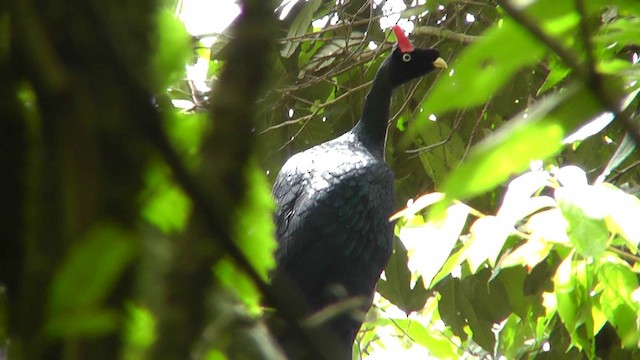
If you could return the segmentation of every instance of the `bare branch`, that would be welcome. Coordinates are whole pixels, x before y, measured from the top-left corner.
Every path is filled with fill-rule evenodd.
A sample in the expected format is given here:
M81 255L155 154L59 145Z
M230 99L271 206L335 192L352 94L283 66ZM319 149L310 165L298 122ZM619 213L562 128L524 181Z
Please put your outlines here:
M414 28L413 35L420 35L435 36L449 40L452 40L460 42L464 44L469 44L479 39L479 36L469 35L455 32L447 29L429 26L422 26Z

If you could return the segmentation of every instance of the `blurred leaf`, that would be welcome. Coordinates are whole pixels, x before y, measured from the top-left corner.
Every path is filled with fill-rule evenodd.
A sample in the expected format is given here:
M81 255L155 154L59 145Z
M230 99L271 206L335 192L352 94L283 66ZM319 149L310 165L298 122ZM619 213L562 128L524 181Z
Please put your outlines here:
M394 243L394 247L392 256L384 271L386 280L381 279L378 283L377 291L392 303L397 306L407 314L422 309L430 292L424 286L423 282L418 279L413 287L411 287L411 273L407 265L408 260L407 251L401 241L395 238Z
M260 292L255 286L253 282L243 271L239 269L233 261L228 258L225 258L218 261L214 266L213 271L221 286L231 293L235 295L238 300L242 301L250 314L259 314L261 310L260 306L261 296Z
M129 302L125 306L128 313L128 317L125 329L124 337L129 347L142 350L152 345L156 338L155 325L156 327L156 321L152 313L147 309Z
M76 338L81 337L94 337L104 335L115 330L120 322L121 314L115 310L107 309L99 309L79 308L77 309L70 309L62 313L58 313L50 317L46 324L45 330L48 335L56 337Z
M165 117L164 126L174 147L182 154L188 155L192 155L196 154L206 133L211 127L211 123L204 113L184 114L173 111Z
M598 34L594 37L594 41L602 43L603 48L614 45L617 47L621 48L628 45L637 45L640 37L640 19L636 18L617 18L615 21L605 24L599 29Z
M466 108L480 104L486 101L512 77L517 71L526 66L531 65L541 60L545 50L527 31L510 19L505 19L500 27L495 25L484 33L482 37L464 50L450 67L449 76L442 75L437 80L429 96L422 105L426 113L440 115L451 110L459 108Z
M305 4L292 23L287 34L287 38L296 38L304 36L307 32L307 30L311 24L314 15L322 3L322 0L308 0ZM283 58L288 58L295 52L301 41L299 40L293 40L287 42L280 53Z
M401 18L404 19L408 19L412 17L416 17L422 15L433 7L433 4L421 4L423 5L419 5L405 9L401 14Z
M56 321L57 328L68 312L77 312L78 316L96 317L103 324L111 315L98 309L117 281L119 277L135 256L136 250L136 243L131 233L119 226L111 223L101 223L93 226L76 243L70 250L54 277L48 302L49 315Z
M234 230L239 245L254 268L266 281L269 272L275 265L274 255L277 245L274 238L275 228L273 221L273 212L275 207L265 175L261 169L254 165L250 165L246 172L248 188L243 203L239 208L238 218Z
M156 90L162 91L175 82L184 76L184 66L188 63L191 52L191 37L186 31L184 24L175 17L172 11L166 9L158 11L156 15L157 28L155 41L153 42L156 46L155 53L152 59L153 74L160 77L157 81L157 86Z
M234 236L239 246L255 270L267 281L269 271L275 266L274 255L277 245L273 236L275 229L272 217L274 206L264 173L254 165L250 165L246 171L248 188L243 203L239 208L235 225ZM252 281L228 259L223 259L215 265L214 272L224 287L237 296L248 308L250 312L256 313L260 311L261 294Z
M191 212L191 203L180 187L175 184L170 177L169 171L163 164L157 163L152 163L147 170L146 177L146 187L141 197L143 203L141 213L144 218L159 229L166 234L183 230Z

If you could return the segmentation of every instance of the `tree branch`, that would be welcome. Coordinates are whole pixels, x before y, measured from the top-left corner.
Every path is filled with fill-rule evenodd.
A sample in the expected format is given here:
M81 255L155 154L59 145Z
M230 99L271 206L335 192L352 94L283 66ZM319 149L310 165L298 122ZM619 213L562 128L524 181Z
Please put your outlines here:
M505 11L510 16L528 31L555 53L588 87L593 95L606 110L612 112L615 116L621 122L636 144L640 145L640 128L633 121L630 116L630 111L626 109L621 109L620 100L616 98L606 91L602 77L595 69L595 64L589 64L583 65L576 54L546 33L536 22L521 11L517 9L506 0L495 0ZM588 51L592 53L586 21L587 14L581 0L577 0L577 9L580 13L581 29L582 36L585 37L585 45Z
M428 26L421 26L414 28L412 35L418 35L435 36L449 40L452 40L460 42L464 44L469 44L473 42L479 40L480 36L469 35L455 32L447 29L443 28Z

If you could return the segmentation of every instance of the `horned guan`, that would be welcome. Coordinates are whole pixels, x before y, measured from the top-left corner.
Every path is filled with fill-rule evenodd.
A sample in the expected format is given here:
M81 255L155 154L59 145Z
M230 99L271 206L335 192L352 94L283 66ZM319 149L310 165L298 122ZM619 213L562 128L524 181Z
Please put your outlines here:
M275 215L279 247L276 253L277 266L272 275L272 282L285 281L305 299L309 315L336 303L355 298L363 299L358 308L360 314L364 314L370 307L378 279L392 252L393 224L388 221L394 209L394 174L384 160L384 148L392 93L395 88L411 80L422 76L437 68L446 68L446 63L436 49L416 49L397 24L393 29L397 38L397 43L388 57L382 62L364 102L360 119L352 129L336 138L294 155L283 165L275 180L273 194L277 205ZM339 313L328 320L328 326L341 346L349 351L363 320L363 316L355 316L353 311Z

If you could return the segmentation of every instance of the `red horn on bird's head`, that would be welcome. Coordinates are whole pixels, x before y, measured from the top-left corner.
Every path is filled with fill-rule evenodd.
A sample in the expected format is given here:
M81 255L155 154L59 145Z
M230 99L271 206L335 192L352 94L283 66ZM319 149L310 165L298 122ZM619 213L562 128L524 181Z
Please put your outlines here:
M404 53L410 52L414 51L414 47L410 41L406 36L403 31L401 27L397 25L393 25L393 30L396 36L399 49Z

